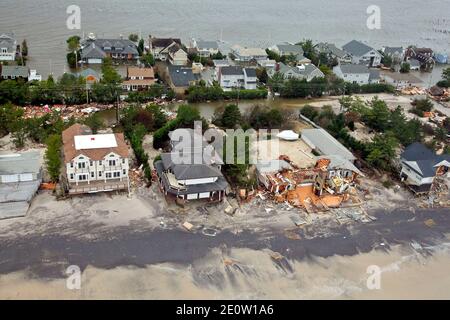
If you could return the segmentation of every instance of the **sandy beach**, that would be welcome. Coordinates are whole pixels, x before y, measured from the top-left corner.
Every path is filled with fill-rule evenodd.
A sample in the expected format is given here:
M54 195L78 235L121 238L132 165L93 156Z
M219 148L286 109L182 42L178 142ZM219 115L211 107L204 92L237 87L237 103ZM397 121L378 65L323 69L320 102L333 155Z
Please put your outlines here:
M438 248L432 256L424 257L409 248L398 247L388 253L377 251L348 257L336 256L328 258L316 258L301 262L289 261L291 271L286 271L273 262L268 253L242 249L232 249L227 258L233 260L235 264L227 265L223 263L224 257L220 249L213 249L208 256L187 266L166 263L146 266L142 268L122 266L107 270L93 267L86 268L82 275L81 290L67 290L65 278L47 280L34 278L26 272L17 272L0 277L0 298L5 299L238 299L450 299L450 277L448 270L450 259L448 248ZM378 265L382 271L380 289L371 290L366 287L368 265Z

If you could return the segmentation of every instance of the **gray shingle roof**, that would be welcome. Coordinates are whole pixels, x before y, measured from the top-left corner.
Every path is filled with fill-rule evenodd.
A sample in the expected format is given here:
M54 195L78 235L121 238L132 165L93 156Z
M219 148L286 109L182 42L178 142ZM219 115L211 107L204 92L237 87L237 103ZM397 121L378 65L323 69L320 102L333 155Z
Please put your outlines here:
M218 49L218 43L215 41L206 41L200 40L196 42L198 50L199 49Z
M220 191L227 189L228 184L223 175L219 176L217 180L213 183L209 183L190 185L185 186L186 188L182 190L175 190L171 188L164 173L164 168L161 160L160 161L155 162L155 168L159 177L160 177L164 186L165 190L171 194L180 195L192 194L205 192Z
M314 47L320 52L331 54L339 58L343 58L346 54L345 51L342 50L338 48L333 44L329 43L319 43Z
M342 64L341 63L340 68L343 74L365 74L370 73L370 69L366 66L358 64Z
M401 47L385 47L384 50L384 54L388 56L391 56L397 54L402 54L403 52L403 48Z
M83 47L82 54L82 58L101 58L101 52L106 53L104 52L115 54L125 53L126 54L130 53L138 56L138 52L136 44L131 41L127 39L98 39L94 40L88 39L81 42ZM84 51L88 50L88 52ZM94 49L94 51L91 50Z
M1 69L1 74L2 78L3 76L12 77L10 76L19 77L27 78L29 72L28 67L24 66L2 66Z
M242 75L243 73L243 68L239 66L228 66L224 67L221 67L221 74L224 75Z
M401 155L401 158L407 161L416 163L423 177L430 177L434 176L436 172L436 168L434 166L443 161L447 161L450 162L450 155L437 155L431 150L421 143L415 142L407 147Z
M320 152L324 155L338 155L350 161L352 161L356 159L354 155L338 141L325 130L321 128L319 129L305 129L301 132L301 136L304 141L314 149Z
M179 87L188 87L192 81L196 81L197 79L196 75L194 75L191 68L184 67L178 66L170 66L168 67L169 73L169 75L174 86Z
M10 33L1 33L0 36L0 48L7 48L7 51L10 53L14 52L16 50L15 45L16 39L15 41L14 34Z
M102 59L106 57L106 53L100 48L93 43L92 43L86 47L82 50L81 57L83 59Z
M31 152L17 153L19 154L10 155L0 154L0 175L2 175L32 173L36 174L40 172L41 166L41 160L40 153L36 151L29 151Z
M354 40L350 41L350 42L343 46L344 51L345 51L351 54L351 55L359 57L374 49L371 47L361 42Z
M299 55L297 54L303 55L304 53L303 49L300 45L284 44L278 44L277 47L284 55L294 54L295 55Z
M256 74L256 69L252 68L245 68L244 70L248 78L249 77L254 77L258 76Z

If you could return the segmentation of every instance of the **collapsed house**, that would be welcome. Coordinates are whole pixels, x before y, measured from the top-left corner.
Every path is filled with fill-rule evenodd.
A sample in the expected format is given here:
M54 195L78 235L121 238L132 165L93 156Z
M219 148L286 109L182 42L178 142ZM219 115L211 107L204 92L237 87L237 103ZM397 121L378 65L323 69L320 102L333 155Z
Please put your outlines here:
M296 207L302 207L311 212L332 207L339 207L343 201L347 201L354 192L353 187L357 177L364 175L352 162L340 155L317 156L315 167L307 169L299 169L295 164L291 163L287 157L281 155L280 159L261 162L256 165L256 169L258 181L268 191L273 195L275 201L280 202L287 202Z
M339 155L330 155L328 156L322 156L318 158L315 168L318 169L318 174L315 180L314 189L315 194L321 196L326 191L330 194L342 194L346 192L350 186L355 180L357 176L363 176L363 174L353 163Z
M40 153L36 151L30 151L30 152L0 155L0 219L19 217L25 216L29 208L31 201L39 188L42 180L41 159Z

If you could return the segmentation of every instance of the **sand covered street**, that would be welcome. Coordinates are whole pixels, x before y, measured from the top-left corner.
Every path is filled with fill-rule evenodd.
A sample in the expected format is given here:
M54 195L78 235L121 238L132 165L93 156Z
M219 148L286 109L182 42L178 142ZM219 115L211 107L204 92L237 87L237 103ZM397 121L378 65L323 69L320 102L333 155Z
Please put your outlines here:
M39 194L34 200L27 218L0 221L0 298L65 298L69 299L100 298L224 298L228 299L251 298L449 298L448 286L450 279L447 272L450 259L450 213L448 209L421 209L408 205L408 200L401 197L390 199L391 207L367 207L378 220L368 223L352 223L342 226L330 217L316 217L314 222L296 229L290 218L297 213L282 207L268 207L262 201L244 206L241 213L231 217L223 213L222 209L213 206L183 214L166 205L158 194L145 189L137 192L129 198L125 195L90 195L59 202L46 192ZM376 292L365 289L366 267L374 263L386 269L385 289ZM78 265L83 272L82 289L76 292L65 289L66 269L70 265ZM412 291L402 281L408 279L420 287L420 291ZM189 232L180 225L185 221L193 222L194 228ZM213 228L218 233L214 236L205 234L204 228ZM296 241L286 235L286 227L297 235ZM420 244L420 251L410 245L416 242ZM425 274L433 268L433 276Z

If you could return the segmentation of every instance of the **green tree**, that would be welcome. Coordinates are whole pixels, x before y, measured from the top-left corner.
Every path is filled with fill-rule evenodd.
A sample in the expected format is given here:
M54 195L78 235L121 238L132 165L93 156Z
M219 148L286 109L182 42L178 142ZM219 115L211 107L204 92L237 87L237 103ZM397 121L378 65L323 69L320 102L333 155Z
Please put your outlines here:
M144 52L144 48L145 42L144 44L144 39L140 39L137 47L138 48L139 56L142 56Z
M368 144L367 149L368 154L366 159L368 163L374 166L384 170L388 170L390 168L392 159L396 158L395 157L395 151L398 146L398 142L393 133L392 132L388 132L384 134L379 134L374 137L372 143Z
M96 113L93 113L88 117L84 119L83 123L92 129L93 134L95 134L99 131L98 130L104 127L104 123L100 116Z
M102 73L102 78L101 82L107 84L118 85L121 81L121 76L120 76L112 65L112 62L111 58L105 58L103 61L101 69Z
M284 78L283 74L277 71L273 75L269 80L268 83L271 88L273 92L279 93L284 83Z
M141 61L147 67L154 66L155 64L155 60L152 54L149 52L142 56Z
M369 103L369 109L367 114L363 116L363 121L371 128L380 132L384 132L386 130L390 116L390 111L387 105L384 101L380 100L376 97Z
M28 55L28 47L26 39L25 38L22 42L21 49L21 53L23 57L27 57Z
M46 142L47 146L47 149L45 153L45 157L47 169L48 172L52 181L55 182L59 181L60 172L61 166L61 146L62 144L61 137L58 133L53 135L49 136Z
M450 82L450 67L445 68L442 72L442 75L443 79L449 82Z
M133 42L137 42L139 40L139 36L138 35L133 33L134 34L130 34L128 38L129 40Z
M242 120L241 112L240 111L237 105L233 104L230 104L226 106L221 118L220 122L223 127L228 128L234 128L240 124Z
M150 112L152 115L154 123L154 125L153 123L154 129L158 129L164 126L167 122L167 117L160 106L155 104L151 104L146 107L146 110Z
M402 73L409 73L410 69L410 64L406 62L405 62L401 64L400 71Z
M0 137L1 137L13 131L14 129L15 123L21 119L24 113L22 108L17 107L10 103L6 103L8 104L1 105L0 108Z

